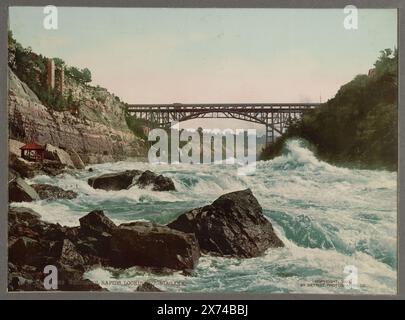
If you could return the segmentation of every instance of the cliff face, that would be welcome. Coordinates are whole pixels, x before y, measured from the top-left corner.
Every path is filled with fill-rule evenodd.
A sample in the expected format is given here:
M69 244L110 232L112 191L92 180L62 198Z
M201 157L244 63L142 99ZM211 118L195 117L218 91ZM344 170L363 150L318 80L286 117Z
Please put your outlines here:
M74 150L79 154L85 163L95 163L112 161L130 157L143 156L146 152L145 143L131 132L126 125L123 104L105 89L96 87L80 85L71 80L66 82L65 89L76 101L80 101L76 115L68 111L59 112L49 109L43 105L35 94L24 82L21 81L9 67L9 94L8 98L9 118L9 138L25 142L29 142L34 139L41 144L48 143L67 150Z
M75 103L79 112L76 116L81 119L103 124L123 132L129 132L129 130L125 118L124 107L124 103L121 102L118 97L110 93L104 88L91 86L80 84L73 79L65 76L64 87L65 85L64 94L65 96L70 95Z

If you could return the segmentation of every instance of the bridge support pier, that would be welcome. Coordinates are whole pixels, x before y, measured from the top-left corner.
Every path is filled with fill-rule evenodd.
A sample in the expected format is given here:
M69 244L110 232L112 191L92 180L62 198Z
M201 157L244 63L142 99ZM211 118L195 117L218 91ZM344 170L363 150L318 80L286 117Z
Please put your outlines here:
M265 123L266 131L266 147L275 142L275 138L274 119L274 114L272 113L266 115L266 125Z
M273 127L269 125L266 125L266 147L271 144L275 142L275 138L274 134L275 132Z

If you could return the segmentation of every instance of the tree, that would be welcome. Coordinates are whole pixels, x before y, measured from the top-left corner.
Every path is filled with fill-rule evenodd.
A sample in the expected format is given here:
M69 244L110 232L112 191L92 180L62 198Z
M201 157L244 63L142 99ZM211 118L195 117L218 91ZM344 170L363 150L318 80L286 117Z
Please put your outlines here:
M78 82L82 84L84 84L88 83L92 81L91 73L89 69L87 68L85 68L81 70L75 67L69 67L71 68L67 68L67 75L72 78Z
M55 64L56 67L60 68L64 66L65 66L65 61L59 58L55 57L54 59L53 57L53 60Z
M84 83L88 83L92 81L92 76L90 70L87 68L85 68L81 70L82 76L82 80Z

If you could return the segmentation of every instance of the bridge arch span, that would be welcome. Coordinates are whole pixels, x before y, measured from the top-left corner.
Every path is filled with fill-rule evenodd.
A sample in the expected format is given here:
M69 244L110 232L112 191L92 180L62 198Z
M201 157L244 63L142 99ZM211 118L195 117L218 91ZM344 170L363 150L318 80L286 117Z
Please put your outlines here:
M266 125L266 144L274 143L275 139L275 133L283 134L291 121L300 118L302 114L320 105L319 103L254 103L250 104L230 103L224 104L136 104L128 105L126 112L130 115L147 121L163 128L169 128L172 122L181 122L194 119L209 119L217 118L234 119Z

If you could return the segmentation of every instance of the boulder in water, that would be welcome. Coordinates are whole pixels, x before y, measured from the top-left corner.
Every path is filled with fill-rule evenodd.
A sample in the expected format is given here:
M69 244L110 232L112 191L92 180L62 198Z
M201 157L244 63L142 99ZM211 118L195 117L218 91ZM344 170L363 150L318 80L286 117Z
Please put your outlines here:
M141 175L138 179L136 183L139 187L144 188L150 185L151 186L153 191L174 191L175 187L173 181L169 178L162 175L158 175L152 171L146 170Z
M65 291L108 291L104 289L99 285L83 277L83 271L71 266L62 264L57 264L58 272L58 290Z
M181 215L174 221L167 225L171 228L195 235L203 252L223 256L232 256L245 258L254 257L261 255L269 248L284 247L283 243L274 232L272 225L265 217L262 212L262 208L252 193L250 189L229 193L221 196L210 205L195 209Z
M51 255L55 257L60 264L71 266L83 267L84 263L84 259L78 252L75 245L68 239L64 239L64 240L56 243L52 246L51 250Z
M32 184L31 186L38 194L41 199L55 200L58 199L73 199L77 197L77 193L71 190L65 190L59 187L51 185L45 184Z
M58 224L48 223L40 220L40 215L30 209L20 207L16 208L9 208L8 230L9 276L8 289L11 291L27 290L32 291L45 290L43 283L44 269L45 265L53 265L57 267L58 273L58 290L72 290L77 291L82 290L91 291L95 290L99 291L103 289L99 286L84 278L84 272L100 261L88 256L84 256L78 249L77 242L79 233L76 228L63 227Z
M77 152L73 150L69 150L69 152L68 152L70 156L71 160L76 168L79 169L85 169L85 165L80 156Z
M159 175L151 171L147 170L143 172L138 170L128 170L123 172L106 174L96 177L88 179L88 184L96 189L111 190L118 191L116 190L128 189L135 184L141 188L145 188L152 185L152 191L171 191L176 189L173 182L170 178Z
M109 191L113 190L116 191L128 188L132 184L135 177L140 175L142 172L138 170L127 170L127 171L116 173L105 174L98 177L88 178L88 184L96 189L101 189Z
M56 176L64 172L66 167L66 165L61 163L57 161L48 160L44 160L42 164L41 170L46 174L52 176Z
M133 266L140 266L156 268L167 268L177 270L182 270L189 272L196 266L200 255L199 247L195 235L189 234L150 222L133 222L120 225L113 233L111 240L111 264L113 267L126 268Z
M105 216L104 212L101 210L93 210L93 211L79 219L80 225L80 231L86 235L97 236L103 233L107 233L111 234L117 227L109 218Z
M24 223L31 226L39 222L41 216L37 213L31 209L22 207L11 207L13 208L9 208L8 221L9 224L13 225L20 224Z
M40 200L40 198L36 191L22 179L18 177L15 178L9 182L8 186L9 190L9 202L29 202L37 200Z
M20 175L23 178L33 178L37 173L41 172L41 164L37 162L30 162L20 157L13 153L9 153L9 168Z
M69 154L64 150L60 148L54 146L50 144L46 144L44 153L45 159L53 160L54 161L58 161L59 163L71 168L75 168L75 167Z
M198 261L200 253L197 241L194 236L160 225L150 222L135 222L123 224L117 226L100 210L95 210L80 219L80 229L77 235L77 241L80 251L100 257L104 258L104 264L119 268L126 268L134 266L139 266L160 269L169 269L189 271L194 268Z
M34 258L43 254L44 250L41 245L40 242L32 238L23 236L17 239L16 241L9 243L8 254L10 262L14 263L23 264L30 264Z
M136 291L141 292L162 292L162 290L161 290L152 284L148 282L144 282L143 284L137 287Z
M117 226L100 210L95 210L80 219L80 227L67 227L42 221L39 215L30 209L20 208L9 208L8 230L9 268L9 290L43 290L42 278L37 275L43 276L43 270L46 265L56 265L58 272L58 278L59 290L101 290L102 288L88 280L84 279L84 272L97 265L125 268L136 266L148 268L152 271L165 272L180 270L187 274L195 267L200 256L198 243L194 235L171 229L169 227L148 222L138 222L128 223ZM146 284L140 290L156 290Z

